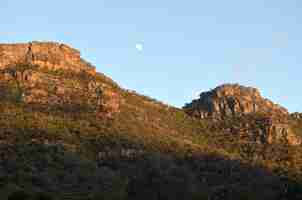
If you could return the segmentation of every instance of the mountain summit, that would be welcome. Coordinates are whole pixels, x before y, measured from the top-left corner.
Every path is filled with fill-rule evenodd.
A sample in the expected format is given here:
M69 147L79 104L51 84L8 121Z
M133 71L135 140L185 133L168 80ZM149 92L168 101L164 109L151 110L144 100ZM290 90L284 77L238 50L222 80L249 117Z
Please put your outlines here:
M229 124L224 128L226 132L230 132L230 134L240 135L245 138L249 138L250 141L256 141L262 143L266 143L281 142L285 141L293 145L300 145L302 142L301 138L296 136L291 127L289 120L290 116L287 109L267 99L262 97L258 89L250 87L242 86L238 84L224 84L210 91L201 93L199 99L194 100L190 103L185 105L183 109L189 115L199 119L205 119L225 121L232 119L233 123Z
M110 116L113 113L118 112L119 108L119 95L115 92L114 88L119 87L111 79L102 74L95 71L95 67L81 58L79 51L67 45L53 42L30 42L21 44L0 44L0 68L2 75L0 78L0 83L2 87L2 93L3 97L10 97L14 96L14 99L29 104L36 104L60 107L67 109L76 109L77 105L97 113ZM15 93L12 95L10 88L15 88Z
M199 99L194 100L190 103L185 105L184 109L191 115L201 118L205 118L222 119L226 117L237 116L244 114L262 112L270 115L287 116L288 114L288 110L276 104L269 100L262 97L258 89L255 88L242 86L238 84L224 84L210 91L201 93Z
M90 64L82 59L79 51L67 45L53 42L28 42L30 43L16 44L0 44L0 69L12 64L21 63L35 64L47 69L54 70L58 70L60 69L73 71L78 72L83 71L87 72L91 74L95 74L95 67Z

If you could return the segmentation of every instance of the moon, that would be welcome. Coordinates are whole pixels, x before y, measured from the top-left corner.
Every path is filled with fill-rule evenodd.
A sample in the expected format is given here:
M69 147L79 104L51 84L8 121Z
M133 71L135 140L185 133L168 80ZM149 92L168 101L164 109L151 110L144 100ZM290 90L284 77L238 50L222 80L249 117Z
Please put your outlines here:
M135 46L136 49L141 52L142 50L143 52L143 45L141 43L137 43Z

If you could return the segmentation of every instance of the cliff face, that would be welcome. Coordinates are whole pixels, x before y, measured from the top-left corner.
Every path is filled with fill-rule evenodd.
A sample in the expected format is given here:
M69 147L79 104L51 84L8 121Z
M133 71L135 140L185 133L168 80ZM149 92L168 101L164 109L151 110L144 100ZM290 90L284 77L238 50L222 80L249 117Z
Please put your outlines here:
M238 126L231 125L231 127L227 127L226 129L233 134L237 134L255 141L263 143L269 143L285 141L293 145L297 145L301 144L301 139L294 134L288 122L289 113L286 109L278 105L267 99L263 98L257 89L250 87L241 86L237 84L226 84L217 87L210 91L201 93L200 98L184 106L185 112L194 117L202 119L223 120L231 118L236 118L236 120L244 121L244 116L251 115L259 116L254 120L250 120L245 122L241 122Z
M289 123L285 121L281 121L276 118L272 117L265 117L259 116L252 118L245 118L243 117L239 118L240 122L237 126L232 126L227 129L230 134L238 135L242 138L251 141L264 144L281 143L287 143L293 145L300 145L302 142L301 138L297 136L292 129Z
M25 103L55 106L72 109L76 112L76 108L85 107L92 109L97 113L102 115L105 114L110 116L119 111L120 95L114 90L113 82L108 78L101 74L96 72L94 67L80 57L80 52L66 45L57 43L47 42L32 42L27 44L0 44L0 69L2 73L0 75L0 83L2 88L16 86L19 94L14 94L18 100ZM2 92L2 95L10 96Z
M250 87L246 87L235 84L225 84L214 89L208 92L204 92L200 94L200 98L185 106L184 108L187 113L196 117L203 118L222 119L226 117L236 116L244 114L260 112L276 115L284 116L288 115L288 111L284 108L280 106L265 98L261 97L260 93L257 89Z
M296 112L292 113L291 112L290 116L292 119L297 120L301 120L302 118L302 113Z
M36 64L43 68L51 70L70 70L76 72L84 71L91 74L95 74L95 68L91 65L83 60L80 56L80 52L64 44L55 43L51 42L30 42L32 43L20 44L0 44L0 69L2 69L9 65L13 65L17 63L23 63Z

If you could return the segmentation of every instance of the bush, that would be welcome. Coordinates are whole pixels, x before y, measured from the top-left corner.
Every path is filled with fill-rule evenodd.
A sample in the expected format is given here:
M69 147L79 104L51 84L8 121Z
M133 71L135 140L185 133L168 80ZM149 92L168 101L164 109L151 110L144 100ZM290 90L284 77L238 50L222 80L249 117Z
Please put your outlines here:
M30 199L30 195L24 191L15 191L17 192L13 192L10 196L9 194L8 200L25 200Z
M46 193L40 193L36 195L35 200L53 200L53 197L50 195Z

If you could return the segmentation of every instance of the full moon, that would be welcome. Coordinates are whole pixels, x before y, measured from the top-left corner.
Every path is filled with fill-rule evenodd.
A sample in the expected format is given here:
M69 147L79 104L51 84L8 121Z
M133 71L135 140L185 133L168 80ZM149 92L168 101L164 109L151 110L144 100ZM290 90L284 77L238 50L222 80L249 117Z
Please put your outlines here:
M135 46L135 47L138 51L142 51L143 49L143 45L141 43L137 43Z

